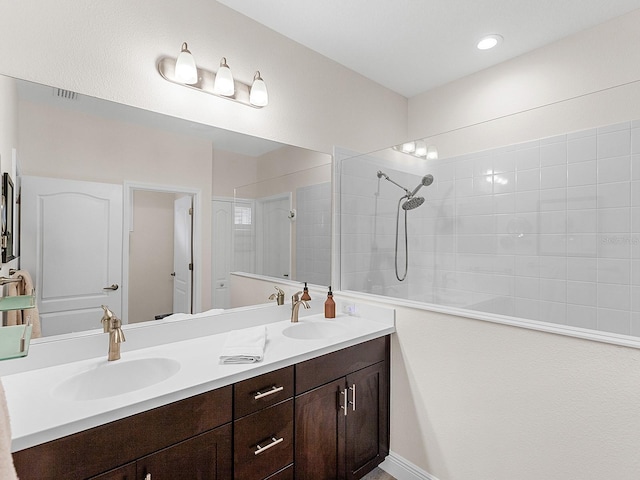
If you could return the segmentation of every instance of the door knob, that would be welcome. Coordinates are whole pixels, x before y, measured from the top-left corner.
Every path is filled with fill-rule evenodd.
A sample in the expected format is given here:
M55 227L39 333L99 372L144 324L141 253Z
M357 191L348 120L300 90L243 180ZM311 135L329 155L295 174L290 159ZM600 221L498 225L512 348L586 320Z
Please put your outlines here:
M112 284L112 285L108 287L104 287L103 290L110 290L115 291L119 289L119 285L117 284Z

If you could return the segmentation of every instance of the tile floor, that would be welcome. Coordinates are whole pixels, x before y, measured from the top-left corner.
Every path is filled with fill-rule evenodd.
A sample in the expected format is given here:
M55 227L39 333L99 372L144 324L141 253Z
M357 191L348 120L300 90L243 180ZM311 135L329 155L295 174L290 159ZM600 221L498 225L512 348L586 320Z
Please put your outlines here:
M377 468L362 478L361 480L396 480L396 479L381 469Z

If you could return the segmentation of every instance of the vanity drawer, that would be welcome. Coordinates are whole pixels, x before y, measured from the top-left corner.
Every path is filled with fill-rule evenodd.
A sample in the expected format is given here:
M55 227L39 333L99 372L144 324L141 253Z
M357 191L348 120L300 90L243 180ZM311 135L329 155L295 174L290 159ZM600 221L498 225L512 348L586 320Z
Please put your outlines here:
M257 411L285 400L293 397L294 373L294 366L288 367L245 380L234 385L234 419L237 419Z
M294 465L290 465L285 468L266 478L265 480L294 480Z
M295 390L297 395L374 364L383 361L388 357L390 348L388 335L374 339L296 364L295 369Z
M293 449L293 398L277 405L272 406L234 422L234 479L239 480L261 480L293 463L294 454Z

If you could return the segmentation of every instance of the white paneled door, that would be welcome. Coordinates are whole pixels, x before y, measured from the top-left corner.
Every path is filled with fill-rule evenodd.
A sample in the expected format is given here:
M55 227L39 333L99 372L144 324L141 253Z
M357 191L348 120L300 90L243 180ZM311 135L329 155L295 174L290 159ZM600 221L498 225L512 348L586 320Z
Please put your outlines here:
M173 290L173 313L192 313L192 275L193 269L192 248L193 224L192 220L193 210L192 211L193 200L191 195L185 195L175 200L174 205L174 270L173 277L174 281Z
M41 317L43 335L53 335L97 328L101 328L102 304L108 305L113 312L120 316L122 305L122 190L121 185L77 181L40 177L22 176L21 181L21 237L20 266L32 275L36 290L36 298Z
M233 198L228 201L222 200L213 200L212 205L212 305L215 308L230 308L230 291L229 287L231 267L231 261L233 257L232 241L233 237L233 219L232 215L233 203Z

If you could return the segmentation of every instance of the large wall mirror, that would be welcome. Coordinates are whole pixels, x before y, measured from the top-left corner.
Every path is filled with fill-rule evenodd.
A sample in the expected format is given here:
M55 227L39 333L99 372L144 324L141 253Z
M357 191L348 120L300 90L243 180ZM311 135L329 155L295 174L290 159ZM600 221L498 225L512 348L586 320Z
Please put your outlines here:
M300 230L299 225L320 217L330 225L330 204L325 197L331 190L331 156L171 117L46 86L0 76L4 104L14 104L17 158L16 194L20 195L21 231L20 267L33 274L45 337L98 328L103 302L122 312L123 319L129 323L150 322L176 312L192 313L229 307L229 273L236 271L323 284L329 283L329 268L322 277L296 271L302 257L312 265L329 265L329 251L305 238L321 231L316 227ZM280 255L279 247L287 247L287 258L278 258L287 269L263 268L265 258L273 259ZM287 197L286 209L268 209L269 199ZM268 228L284 224L287 228Z

